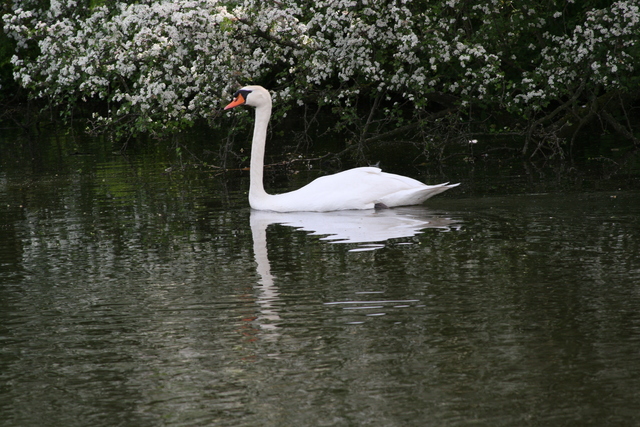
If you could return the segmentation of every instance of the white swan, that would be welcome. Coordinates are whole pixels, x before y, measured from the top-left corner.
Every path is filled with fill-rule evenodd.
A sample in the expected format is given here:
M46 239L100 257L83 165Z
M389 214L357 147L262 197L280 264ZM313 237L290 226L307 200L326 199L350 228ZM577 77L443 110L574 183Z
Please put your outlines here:
M246 86L236 92L233 101L226 106L226 110L242 105L248 105L256 108L255 122L251 152L249 202L253 209L279 212L312 211L320 212L359 209L372 209L376 207L390 207L420 204L429 198L458 185L445 183L431 186L411 178L383 172L378 167L361 167L318 178L300 189L283 194L271 195L264 190L263 173L266 136L272 108L271 96L267 90L260 86Z

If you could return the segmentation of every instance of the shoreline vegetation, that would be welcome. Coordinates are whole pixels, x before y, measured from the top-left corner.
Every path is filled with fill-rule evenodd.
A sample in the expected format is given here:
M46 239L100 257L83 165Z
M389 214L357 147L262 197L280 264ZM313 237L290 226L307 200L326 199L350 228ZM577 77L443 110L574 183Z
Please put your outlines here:
M253 82L271 89L275 104L273 134L287 133L298 151L324 139L341 141L332 156L366 160L371 151L387 144L408 144L424 158L443 160L450 149L466 151L480 139L485 151L505 149L490 142L511 138L510 154L528 159L565 159L603 136L615 136L617 143L610 158L621 166L637 162L640 145L640 8L637 1L566 0L551 7L547 1L497 1L479 2L459 0L381 2L338 0L284 0L273 2L197 0L151 1L4 0L1 4L3 31L0 41L0 125L35 132L42 125L80 127L90 134L107 134L124 148L128 141L147 138L172 139L174 135L205 127L220 137L219 158L227 156L234 139L250 133L250 112L223 114L222 107L239 86Z

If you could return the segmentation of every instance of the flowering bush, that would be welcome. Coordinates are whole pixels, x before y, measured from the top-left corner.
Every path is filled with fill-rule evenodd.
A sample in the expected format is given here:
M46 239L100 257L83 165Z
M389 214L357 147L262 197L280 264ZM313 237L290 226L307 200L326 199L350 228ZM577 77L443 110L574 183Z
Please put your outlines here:
M561 2L552 10L547 1L398 0L387 2L364 0L280 0L276 2L249 0L98 1L58 0L14 0L12 9L3 15L4 31L15 41L14 78L34 96L48 99L54 104L72 108L89 99L103 100L107 107L102 114L94 113L93 128L114 127L125 133L146 132L162 134L180 129L200 118L214 118L239 84L260 83L271 88L280 108L314 104L335 115L337 128L349 130L357 142L363 143L383 136L419 130L425 141L432 140L439 121L477 131L483 130L480 120L502 110L530 136L555 134L573 121L586 119L577 106L594 105L603 93L630 94L638 87L640 12L637 0Z

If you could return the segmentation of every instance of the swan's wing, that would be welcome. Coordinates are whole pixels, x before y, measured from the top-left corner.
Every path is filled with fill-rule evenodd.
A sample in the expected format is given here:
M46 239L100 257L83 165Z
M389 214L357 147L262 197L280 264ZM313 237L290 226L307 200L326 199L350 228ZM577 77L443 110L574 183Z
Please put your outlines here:
M318 178L308 185L317 183L327 187L342 186L347 183L353 188L373 194L378 192L383 193L391 191L398 191L412 188L425 186L425 184L415 179L400 175L383 172L380 168L374 167L359 167L334 174Z
M433 186L428 186L414 179L398 175L386 173L375 167L361 167L318 178L300 189L287 193L270 196L270 209L281 212L292 211L330 211L354 209L373 209L377 203L383 203L389 207L421 203L432 195L444 191L449 187Z

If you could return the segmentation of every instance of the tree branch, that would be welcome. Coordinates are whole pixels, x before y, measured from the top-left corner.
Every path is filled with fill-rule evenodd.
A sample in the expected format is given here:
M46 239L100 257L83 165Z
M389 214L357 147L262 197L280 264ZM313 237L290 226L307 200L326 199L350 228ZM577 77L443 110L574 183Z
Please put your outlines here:
M602 110L600 114L614 129L617 132L626 138L633 142L635 148L640 148L640 139L636 138L630 131L623 126L609 113L605 110Z
M576 91L572 97L553 111L552 112L537 120L530 125L525 139L525 143L522 150L522 155L525 155L528 149L529 144L531 140L534 129L545 122L550 120L554 117L561 112L566 109L577 100L582 93L586 85L587 79L588 78L584 78Z
M386 139L403 133L417 128L423 125L424 121L417 121L419 122L412 123L408 125L402 126L387 132L368 138L363 141L366 144ZM455 108L450 108L431 115L430 115L427 120L433 120L447 115L451 113L457 109Z

